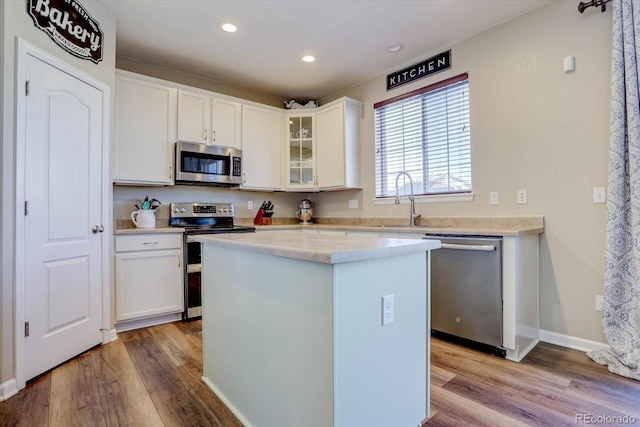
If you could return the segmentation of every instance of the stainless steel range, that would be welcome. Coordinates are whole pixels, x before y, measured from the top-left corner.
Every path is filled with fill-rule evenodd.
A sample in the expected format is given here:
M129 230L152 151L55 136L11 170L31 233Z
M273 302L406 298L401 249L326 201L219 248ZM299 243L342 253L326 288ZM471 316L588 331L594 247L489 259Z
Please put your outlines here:
M239 226L234 225L234 205L227 203L171 203L170 208L170 226L186 228L183 247L184 251L185 267L184 274L185 310L183 314L183 319L193 319L202 316L201 297L201 244L194 240L194 235L211 234L255 232L255 227Z

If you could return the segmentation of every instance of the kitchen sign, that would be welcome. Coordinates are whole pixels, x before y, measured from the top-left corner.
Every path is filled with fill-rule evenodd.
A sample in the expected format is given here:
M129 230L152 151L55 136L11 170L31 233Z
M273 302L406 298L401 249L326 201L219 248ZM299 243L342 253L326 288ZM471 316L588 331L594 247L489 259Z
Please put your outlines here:
M441 53L421 62L396 72L387 75L387 91L396 88L400 86L420 79L436 73L442 71L451 67L451 50Z
M103 34L97 21L91 17L78 0L27 0L28 13L34 21L35 26L45 32L60 47L78 58L89 60L97 64L102 60L102 46Z

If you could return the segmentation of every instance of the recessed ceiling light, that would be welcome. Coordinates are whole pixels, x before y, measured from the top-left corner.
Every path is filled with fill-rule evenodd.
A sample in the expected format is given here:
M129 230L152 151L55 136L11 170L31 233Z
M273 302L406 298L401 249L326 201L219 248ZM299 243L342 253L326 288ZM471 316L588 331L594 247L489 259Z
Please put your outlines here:
M220 24L220 28L225 31L227 32L231 32L232 33L237 31L237 26L229 22L224 22Z
M403 44L398 42L393 42L391 43L390 43L386 46L386 50L391 53L400 51L403 47Z
M302 60L309 63L313 62L317 59L313 56L311 55L307 55L303 57Z

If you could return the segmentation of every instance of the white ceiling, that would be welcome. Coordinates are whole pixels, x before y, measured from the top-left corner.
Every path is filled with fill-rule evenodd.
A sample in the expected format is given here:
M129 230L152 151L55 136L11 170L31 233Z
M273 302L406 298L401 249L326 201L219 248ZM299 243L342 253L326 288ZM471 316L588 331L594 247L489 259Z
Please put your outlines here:
M545 4L551 0L424 0L420 1L386 0L292 0L288 1L149 0L98 0L117 20L117 55L159 65L268 95L304 102L321 98L374 77L392 72L423 59L460 40ZM218 24L228 20L238 25L238 31L232 34L221 31ZM396 53L386 52L386 45L392 42L401 42L405 48ZM305 63L300 58L306 54L316 55L315 63Z

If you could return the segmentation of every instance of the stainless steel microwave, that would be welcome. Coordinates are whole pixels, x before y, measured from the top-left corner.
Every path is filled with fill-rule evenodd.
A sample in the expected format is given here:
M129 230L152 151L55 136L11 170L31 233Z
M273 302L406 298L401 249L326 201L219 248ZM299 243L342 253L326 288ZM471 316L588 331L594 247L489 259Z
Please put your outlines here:
M175 160L175 184L237 186L242 183L242 150L234 148L208 145L178 141L176 145Z

